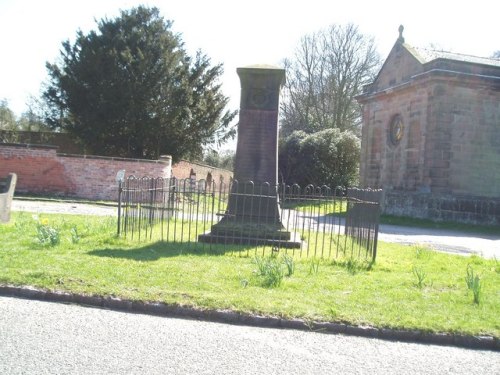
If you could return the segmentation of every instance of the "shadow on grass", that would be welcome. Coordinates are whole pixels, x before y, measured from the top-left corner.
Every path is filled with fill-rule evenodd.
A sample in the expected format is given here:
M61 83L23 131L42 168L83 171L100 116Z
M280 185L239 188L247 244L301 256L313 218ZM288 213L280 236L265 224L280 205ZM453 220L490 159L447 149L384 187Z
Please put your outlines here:
M113 258L120 258L141 261L155 261L161 258L167 258L176 257L184 255L220 255L231 254L245 256L254 254L254 248L249 246L235 245L213 245L196 242L186 243L180 243L164 242L158 241L144 246L132 248L109 248L92 250L87 254L95 256Z
M375 261L368 259L345 258L343 259L339 259L332 261L332 265L344 268L352 275L354 275L360 272L367 272L372 270L375 264Z

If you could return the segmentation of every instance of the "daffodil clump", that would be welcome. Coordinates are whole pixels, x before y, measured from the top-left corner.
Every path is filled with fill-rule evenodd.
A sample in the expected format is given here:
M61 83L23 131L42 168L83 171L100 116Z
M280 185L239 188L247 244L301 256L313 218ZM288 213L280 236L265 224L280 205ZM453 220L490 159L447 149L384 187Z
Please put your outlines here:
M39 220L35 214L34 219L38 221L37 226L37 238L40 244L47 246L54 246L60 243L60 235L59 230L51 226L49 222L48 218L43 218Z

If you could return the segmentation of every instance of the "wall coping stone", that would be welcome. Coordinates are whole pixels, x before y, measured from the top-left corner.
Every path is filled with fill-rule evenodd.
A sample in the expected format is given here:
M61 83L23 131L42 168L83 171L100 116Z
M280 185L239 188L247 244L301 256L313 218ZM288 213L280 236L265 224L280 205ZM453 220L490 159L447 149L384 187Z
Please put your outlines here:
M19 143L0 143L0 147L6 146L7 147L23 148L34 149L56 149L60 148L58 146L43 144L39 144Z
M116 161L137 162L143 163L144 162L148 163L165 164L169 164L171 159L170 155L163 155L157 160L144 159L132 158L112 157L95 155L75 154L57 153L57 156L62 157L67 157L87 159L99 159ZM41 144L17 143L0 143L0 147L11 147L18 148L37 149L56 150L60 147L57 146Z
M113 157L94 155L69 154L59 153L58 152L57 156L62 157L74 158L91 159L95 159L115 161L119 161L144 163L166 164L170 164L170 159L160 158L159 160L143 159L131 158Z

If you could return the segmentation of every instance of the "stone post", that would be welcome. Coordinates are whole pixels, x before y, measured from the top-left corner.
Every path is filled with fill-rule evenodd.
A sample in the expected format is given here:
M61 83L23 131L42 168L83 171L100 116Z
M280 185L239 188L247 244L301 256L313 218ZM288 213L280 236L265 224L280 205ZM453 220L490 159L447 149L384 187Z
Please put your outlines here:
M5 223L9 222L10 218L11 206L13 198L17 180L17 175L14 173L10 173L6 179L2 183L0 186L0 223Z

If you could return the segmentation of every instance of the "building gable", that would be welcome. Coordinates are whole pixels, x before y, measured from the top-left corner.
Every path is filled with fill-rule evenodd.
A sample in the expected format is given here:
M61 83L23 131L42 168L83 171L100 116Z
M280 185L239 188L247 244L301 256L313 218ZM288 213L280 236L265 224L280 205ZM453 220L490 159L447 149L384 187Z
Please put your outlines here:
M407 82L411 79L411 77L424 71L423 62L413 48L405 43L401 34L403 29L400 26L400 36L394 45L382 67L373 83L368 88L369 93L374 93L385 90L392 87L398 86Z

